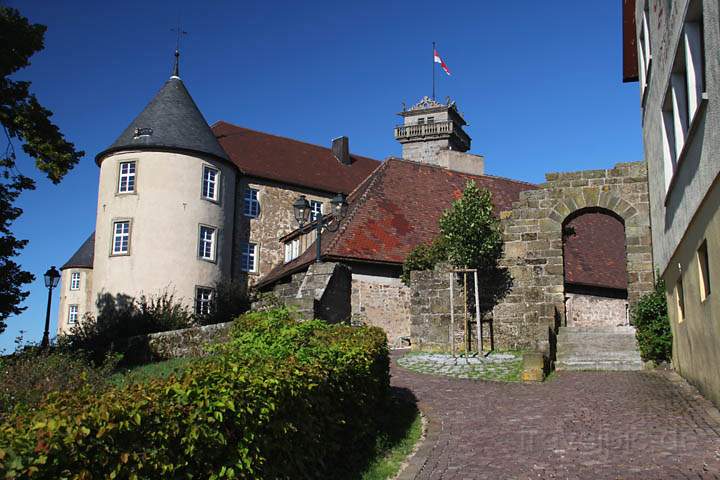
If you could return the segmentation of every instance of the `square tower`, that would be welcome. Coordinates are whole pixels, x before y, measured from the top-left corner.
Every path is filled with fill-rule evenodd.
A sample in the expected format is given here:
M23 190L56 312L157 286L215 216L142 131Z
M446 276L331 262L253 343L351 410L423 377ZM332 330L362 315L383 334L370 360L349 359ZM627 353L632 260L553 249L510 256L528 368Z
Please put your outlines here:
M466 122L458 110L455 103L448 100L446 104L442 104L426 96L408 109L404 109L398 115L404 118L403 124L395 127L395 139L403 145L402 158L413 161L438 165L438 152L444 150L451 150L461 152L465 152L470 149L471 139L463 129Z

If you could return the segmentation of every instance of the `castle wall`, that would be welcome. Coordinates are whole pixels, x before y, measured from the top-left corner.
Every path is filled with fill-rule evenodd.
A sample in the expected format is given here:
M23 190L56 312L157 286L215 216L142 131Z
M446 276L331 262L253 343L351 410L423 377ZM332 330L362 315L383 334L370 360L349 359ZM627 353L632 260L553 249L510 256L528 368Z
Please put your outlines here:
M371 325L380 327L387 333L389 346L402 346L402 337L410 337L410 288L402 283L401 279L385 276L354 273L355 268L353 268L352 285L352 317L353 323Z
M233 243L233 220L235 204L236 168L215 158L165 152L124 152L106 157L101 163L98 199L93 276L93 300L102 293L136 296L141 294L154 295L166 289L193 308L196 286L213 286L217 281L230 276ZM204 261L198 255L200 223L217 228L216 261ZM113 221L130 219L131 231L128 255L112 255ZM205 164L220 170L219 202L201 199L202 170ZM129 194L117 194L119 161L137 161L136 192Z
M299 227L295 219L292 205L299 195L304 194L309 201L313 200L323 202L329 212L329 202L335 194L305 189L254 177L242 177L239 182L237 195L235 199L235 221L237 229L233 271L236 278L246 277L250 285L254 284L275 266L284 262L284 245L277 240ZM258 245L258 267L257 272L244 273L240 270L242 252L241 247L242 242L250 242ZM257 189L260 206L260 212L257 218L250 218L244 215L244 193L247 188Z
M492 310L496 337L500 345L509 348L530 348L548 352L553 330L566 323L562 233L562 224L568 216L582 209L601 209L613 212L624 221L625 233L629 309L634 306L642 294L652 291L654 278L652 262L646 166L643 162L617 164L614 169L546 174L547 181L540 189L523 192L511 211L502 213L505 247L502 265L509 270L514 282L511 292Z

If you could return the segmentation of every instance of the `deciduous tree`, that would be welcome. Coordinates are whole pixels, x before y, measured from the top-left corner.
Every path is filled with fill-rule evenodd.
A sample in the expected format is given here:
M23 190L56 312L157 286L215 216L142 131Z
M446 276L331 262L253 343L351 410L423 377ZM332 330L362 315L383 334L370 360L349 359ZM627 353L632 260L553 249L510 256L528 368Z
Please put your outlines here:
M22 287L35 279L33 275L25 271L13 260L27 244L27 240L16 239L9 227L23 212L14 204L22 191L35 189L34 181L18 171L14 142L18 142L26 155L35 160L35 166L56 185L84 154L64 138L58 127L51 120L52 112L42 106L34 94L30 90L31 82L10 79L13 74L30 65L30 58L44 47L45 26L31 23L16 9L0 6L0 122L6 146L0 157L0 332L4 331L8 317L22 312L25 308L20 305L28 294Z

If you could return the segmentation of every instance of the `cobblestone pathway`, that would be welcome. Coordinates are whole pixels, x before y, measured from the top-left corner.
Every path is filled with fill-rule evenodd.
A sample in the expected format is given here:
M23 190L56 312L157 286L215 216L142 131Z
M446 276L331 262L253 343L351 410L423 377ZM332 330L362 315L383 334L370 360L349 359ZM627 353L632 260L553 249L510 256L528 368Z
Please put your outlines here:
M561 372L544 384L504 383L452 378L414 373L398 366L396 361L402 354L393 353L393 386L409 389L417 398L421 409L429 418L428 439L402 478L431 479L640 479L720 479L720 413L676 376L668 372Z

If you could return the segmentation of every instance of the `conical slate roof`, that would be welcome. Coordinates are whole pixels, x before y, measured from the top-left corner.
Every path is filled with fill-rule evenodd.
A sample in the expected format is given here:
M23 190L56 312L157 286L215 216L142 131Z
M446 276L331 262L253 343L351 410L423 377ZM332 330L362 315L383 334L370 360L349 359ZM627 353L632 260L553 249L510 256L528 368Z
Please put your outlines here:
M72 256L60 269L61 270L69 268L93 268L94 254L94 247L95 231L89 237Z
M125 150L172 150L187 151L211 155L228 161L227 155L218 142L208 124L179 77L174 76L169 79L146 107L133 121L110 147L95 156L98 163L106 156L115 152Z

